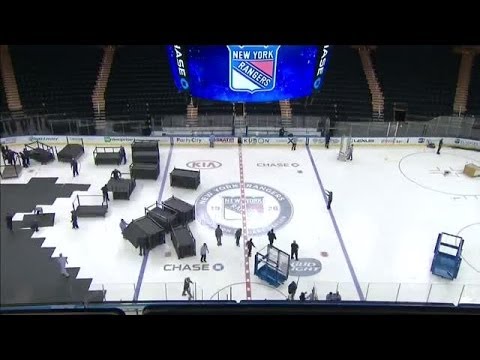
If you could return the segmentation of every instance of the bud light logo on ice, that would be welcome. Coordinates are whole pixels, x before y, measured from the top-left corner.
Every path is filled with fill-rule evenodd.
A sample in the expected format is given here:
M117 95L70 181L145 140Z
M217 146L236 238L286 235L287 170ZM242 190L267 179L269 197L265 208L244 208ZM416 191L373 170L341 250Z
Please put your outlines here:
M299 258L298 261L291 260L290 265L290 270L289 275L296 276L311 276L316 274L320 272L322 268L322 264L319 260L312 258Z
M278 52L280 45L268 45L264 46L258 45L228 45L230 63L229 70L229 84L231 90L239 92L246 92L253 93L263 91L270 91L275 88Z

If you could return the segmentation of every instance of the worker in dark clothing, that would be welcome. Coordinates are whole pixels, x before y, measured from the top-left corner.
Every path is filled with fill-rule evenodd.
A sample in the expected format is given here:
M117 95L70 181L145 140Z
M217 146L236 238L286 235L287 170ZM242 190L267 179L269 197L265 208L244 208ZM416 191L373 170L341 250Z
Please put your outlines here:
M140 237L138 241L140 251L139 255L141 256L145 256L147 252L147 239L143 237Z
M272 229L266 234L268 235L269 245L272 246L273 246L273 241L277 239L273 229Z
M8 156L7 158L10 165L14 165L15 167L16 163L16 152L15 152L11 150L8 151Z
M336 293L328 292L330 293L326 295L326 300L329 301L341 301L341 296L337 289Z
M438 146L437 153L438 154L440 154L440 151L443 145L443 139L444 138L440 139Z
M22 165L24 168L28 168L28 165L26 161L26 157L24 153L22 152L20 152L21 162L22 160Z
M11 231L13 231L13 215L11 214L7 214L6 217L6 222L7 228Z
M182 296L186 296L188 294L190 301L193 297L193 296L191 292L191 286L189 285L193 284L193 281L188 277L184 279L184 285L183 289Z
M121 173L118 169L114 169L111 174L111 177L116 180L119 180L121 177Z
M288 286L288 293L289 295L288 300L294 300L296 291L297 289L297 285L295 281L292 281Z
M72 212L71 210L71 215L72 229L77 229L79 228L78 223L78 216L76 211L74 209Z
M6 152L6 159L5 159L8 164L11 165L12 163L11 152L12 151L8 150Z
M121 146L119 151L121 158L121 163L123 160L123 164L126 164L127 163L126 152L125 148L122 146Z
M2 156L5 163L9 161L9 155L10 151L8 147L8 146L3 147L2 145Z
M333 193L334 192L326 190L328 191L326 191L327 199L327 209L330 209L331 208L331 204L333 200Z
M109 201L109 197L107 184L106 184L101 188L103 196L102 206L103 204L103 203L107 203Z
M40 231L39 230L39 225L37 220L35 219L34 219L30 227L31 229L32 230L36 232Z
M240 246L240 240L242 233L242 229L240 228L236 230L235 235L236 242L236 246Z
M251 256L252 247L256 247L255 246L253 243L253 239L251 237L250 239L247 243L248 255L248 257L252 257Z
M23 153L25 157L27 166L30 166L30 158L28 149L25 147L23 151Z
M79 175L78 168L78 163L73 157L71 161L71 163L70 161L72 172L73 170L73 176Z
M6 147L2 146L1 146L0 145L2 156L5 163L7 156L7 152Z
M325 146L328 150L329 148L329 147L331 135L330 131L327 131L325 137Z
M222 246L221 237L222 239L223 233L223 232L219 225L217 225L217 228L215 230L215 236L217 240L217 246Z
M282 126L279 131L279 137L284 137L285 133L285 130L283 126Z
M298 261L298 251L299 247L295 240L294 240L292 244L291 245L291 259L294 259Z

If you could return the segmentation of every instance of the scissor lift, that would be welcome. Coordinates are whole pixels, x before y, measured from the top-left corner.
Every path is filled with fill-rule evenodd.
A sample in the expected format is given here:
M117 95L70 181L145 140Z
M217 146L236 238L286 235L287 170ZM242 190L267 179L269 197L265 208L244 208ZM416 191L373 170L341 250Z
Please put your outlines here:
M456 278L459 270L462 259L462 251L464 239L458 236L442 232L438 236L434 252L434 256L431 267L431 272L436 275L447 279L452 280Z

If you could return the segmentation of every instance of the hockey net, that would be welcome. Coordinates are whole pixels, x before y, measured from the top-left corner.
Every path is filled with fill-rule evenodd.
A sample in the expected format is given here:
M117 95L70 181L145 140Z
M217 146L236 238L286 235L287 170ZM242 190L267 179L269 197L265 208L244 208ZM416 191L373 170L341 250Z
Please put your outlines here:
M342 161L346 161L347 157L347 152L351 145L352 140L350 136L342 136L341 140L340 145L339 153L337 159Z

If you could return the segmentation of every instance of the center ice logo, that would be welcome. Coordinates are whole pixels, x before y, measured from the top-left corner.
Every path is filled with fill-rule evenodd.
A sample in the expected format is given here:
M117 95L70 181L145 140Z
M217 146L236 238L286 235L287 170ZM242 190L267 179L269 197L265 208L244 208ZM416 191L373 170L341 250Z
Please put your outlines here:
M236 196L232 197L231 196L227 196L223 198L224 202L224 218L227 220L241 220L241 200L240 196ZM259 215L264 213L264 206L263 202L264 198L262 197L245 197L247 214L252 215L255 213Z
M293 214L293 207L289 199L283 193L269 186L255 183L245 183L246 214L248 226L248 232L250 236L264 235L272 228L277 229L283 226L289 222ZM202 224L214 229L219 225L223 228L224 233L233 235L238 228L242 228L242 215L240 191L240 184L236 182L219 185L205 192L198 197L195 204L196 208L196 219Z
M229 85L231 90L239 92L247 92L251 93L263 91L270 91L275 88L278 52L280 45L269 45L265 46L253 45L228 45L229 55Z

